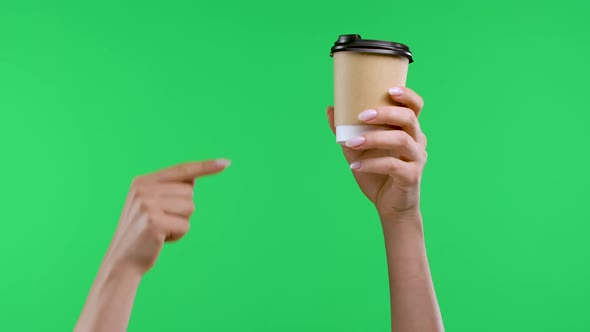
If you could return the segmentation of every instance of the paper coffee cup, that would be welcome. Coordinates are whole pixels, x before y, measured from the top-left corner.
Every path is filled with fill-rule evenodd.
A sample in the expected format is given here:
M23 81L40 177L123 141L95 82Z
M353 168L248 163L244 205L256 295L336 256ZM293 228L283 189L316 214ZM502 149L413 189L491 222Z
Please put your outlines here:
M377 130L386 130L391 128L387 126L368 125L358 119L358 114L365 110L388 105L396 105L387 92L391 87L400 86L405 86L409 64L413 61L409 47L401 43L373 40L364 40L358 35L341 35L331 49L331 55L334 60L334 99L336 135L336 141L341 144L352 138Z

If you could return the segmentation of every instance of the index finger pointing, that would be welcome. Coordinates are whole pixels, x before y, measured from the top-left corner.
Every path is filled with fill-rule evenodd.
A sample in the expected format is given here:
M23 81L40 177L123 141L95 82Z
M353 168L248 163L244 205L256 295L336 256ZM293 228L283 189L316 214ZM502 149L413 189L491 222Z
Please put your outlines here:
M225 159L219 159L217 160L211 160L196 162L189 162L176 165L162 170L154 174L156 180L161 181L184 181L192 183L194 179L203 176L219 173L229 166L230 161Z

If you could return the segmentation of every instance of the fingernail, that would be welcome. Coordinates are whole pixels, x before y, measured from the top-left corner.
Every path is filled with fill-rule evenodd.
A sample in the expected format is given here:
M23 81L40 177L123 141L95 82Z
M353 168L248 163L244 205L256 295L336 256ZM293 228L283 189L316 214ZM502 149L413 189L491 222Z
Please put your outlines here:
M350 164L350 168L354 170L356 170L360 169L361 165L361 162L354 162Z
M365 138L362 136L358 137L356 137L346 141L345 145L348 147L356 147L361 145L365 143Z
M219 159L215 161L216 166L221 167L225 167L223 168L230 166L231 162L230 160L224 159Z
M398 96L402 95L403 91L400 87L394 87L388 90L389 94L393 96Z
M377 111L375 110L367 110L362 112L358 115L358 119L362 121L366 121L374 119L377 115Z

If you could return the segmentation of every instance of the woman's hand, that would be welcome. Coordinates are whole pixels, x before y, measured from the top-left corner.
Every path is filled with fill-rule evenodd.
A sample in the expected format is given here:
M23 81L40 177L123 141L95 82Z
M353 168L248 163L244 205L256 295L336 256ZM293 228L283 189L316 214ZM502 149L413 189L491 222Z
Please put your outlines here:
M193 196L194 184L196 178L221 172L230 164L227 160L211 160L210 161L185 163L150 174L137 177L132 184L115 234L96 277L74 331L115 332L126 331L136 293L142 276L154 265L165 242L179 240L189 231L189 219L194 209Z
M423 106L423 99L410 89L402 87L390 89L391 98L403 106L386 106L364 111L359 114L359 119L368 124L391 125L391 130L376 131L348 140L343 147L344 154L362 191L375 205L379 213L383 228L389 275L390 288L391 331L445 331L433 284L425 248L422 220L420 209L420 185L422 173L427 158L426 149L426 138L422 132L417 118ZM327 111L330 125L334 132L334 109L329 106Z
M133 182L115 234L110 247L105 258L105 263L116 268L131 269L142 275L153 266L165 241L177 241L189 231L189 219L194 210L193 196L195 179L202 176L214 174L223 171L230 163L225 160L211 160L203 162L194 162L177 165L151 174L137 177Z
M359 114L359 120L369 124L383 124L391 126L392 130L377 131L348 140L343 147L343 152L353 171L354 176L363 193L374 203L380 215L382 220L402 221L407 220L417 220L420 213L419 205L420 199L420 185L422 173L427 158L426 147L426 137L422 132L417 118L423 107L423 99L416 93L407 87L397 87L389 90L392 99L403 106L389 106L377 107L371 110L366 110ZM334 109L330 106L327 111L330 126L334 132Z

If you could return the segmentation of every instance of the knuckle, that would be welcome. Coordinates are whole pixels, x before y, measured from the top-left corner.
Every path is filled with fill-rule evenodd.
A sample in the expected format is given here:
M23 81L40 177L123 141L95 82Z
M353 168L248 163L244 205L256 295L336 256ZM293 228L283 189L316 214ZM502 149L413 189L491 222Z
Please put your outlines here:
M418 110L422 110L424 107L424 99L420 96L418 96L418 99L417 104Z
M146 181L145 176L137 176L133 178L131 184L131 188L135 190L136 189L141 187L144 185Z
M365 135L365 141L364 146L367 147L376 147L381 146L388 141L387 140L384 136L383 133L384 132L380 132L376 131L378 132L369 133Z
M411 138L406 132L402 131L398 131L397 140L398 145L401 147L408 147L412 144L412 140Z
M161 229L158 220L154 217L153 216L148 218L145 227L146 232L150 234L157 234L159 233Z
M376 117L372 120L368 120L372 123L374 122L379 123L386 123L390 122L391 118L391 108L389 107L380 107L374 109L378 112L377 113Z
M189 165L185 164L181 164L177 166L177 172L183 176L188 175L190 173L190 169Z
M183 178L187 178L193 173L194 173L193 167L188 163L182 163L184 164L180 164L175 167L174 172Z
M135 188L133 188L133 194L134 196L142 201L146 199L149 195L149 191L144 187L146 186L139 186Z
M156 215L156 214L147 212L147 225L149 228L153 228L158 223L158 219Z
M192 199L194 196L194 191L192 186L188 185L184 185L182 188L183 193L184 193Z
M141 210L145 212L147 212L148 211L150 207L148 202L145 198L141 197L137 197L137 201Z
M387 164L387 169L389 173L395 173L397 172L399 168L398 164L394 158L388 158L389 162Z
M411 182L409 183L415 184L419 182L420 180L421 174L420 169L416 168L412 168L412 169L409 173L409 175L408 180Z
M160 228L160 221L162 218L162 213L155 211L152 210L147 213L147 228L152 231L158 231Z
M377 112L377 117L381 120L387 119L391 116L392 108L394 107L390 106L386 106L384 107L379 107L375 109Z
M194 202L190 201L187 206L187 209L190 214L192 214L195 210L196 209L195 204Z
M154 196L154 185L150 184L149 180L142 176L143 177L138 177L134 179L131 185L129 192L132 197L139 199L144 199L149 197Z
M413 111L407 108L405 108L400 114L401 122L406 125L413 125L415 122L415 115Z
M415 91L413 91L412 98L417 109L419 112L424 106L424 100L422 96Z
M139 197L138 198L138 202L141 210L151 215L154 211L155 213L155 208L156 204L154 200L146 197L145 196L141 196Z
M414 170L411 170L400 174L399 180L400 179L402 185L407 188L414 188L418 183L419 185L420 177L420 173Z

